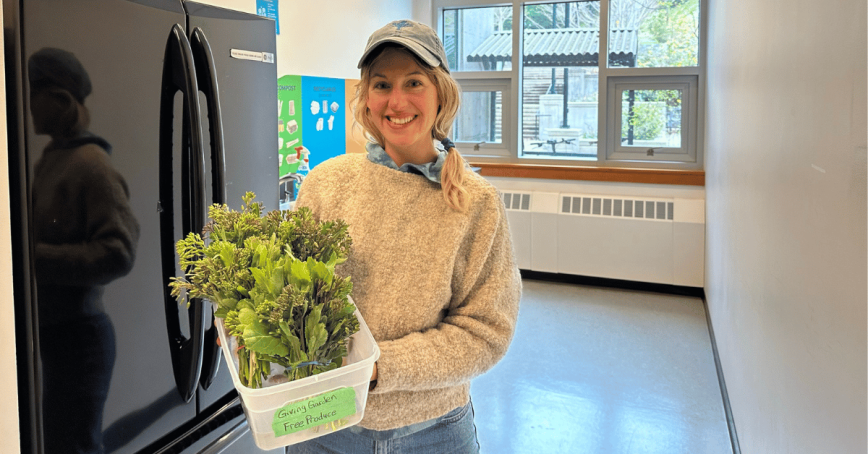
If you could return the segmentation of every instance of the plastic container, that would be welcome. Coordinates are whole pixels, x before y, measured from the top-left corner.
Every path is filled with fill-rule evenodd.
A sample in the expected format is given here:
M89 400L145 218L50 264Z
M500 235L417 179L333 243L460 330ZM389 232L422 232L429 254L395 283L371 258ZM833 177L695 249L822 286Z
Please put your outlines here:
M222 319L215 319L224 357L227 361L235 388L239 392L246 417L256 445L261 449L269 450L301 442L353 426L363 418L374 362L379 358L380 351L360 313L356 309L360 330L350 338L348 364L333 370L305 378L256 389L246 387L239 380L238 371L237 344L233 336L226 336ZM281 371L280 366L272 365L272 373Z

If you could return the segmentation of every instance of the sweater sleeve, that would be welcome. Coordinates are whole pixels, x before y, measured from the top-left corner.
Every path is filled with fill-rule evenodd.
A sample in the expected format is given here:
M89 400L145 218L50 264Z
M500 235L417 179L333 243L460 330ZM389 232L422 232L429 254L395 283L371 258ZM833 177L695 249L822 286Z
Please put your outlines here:
M467 232L458 255L452 279L452 297L450 305L441 322L432 329L412 333L397 339L377 343L382 353L378 362L378 382L372 393L376 394L400 391L417 391L444 388L466 383L490 369L505 355L515 329L521 292L521 279L515 260L505 210L493 187L484 191L482 206L473 207L475 214L470 220L471 230Z

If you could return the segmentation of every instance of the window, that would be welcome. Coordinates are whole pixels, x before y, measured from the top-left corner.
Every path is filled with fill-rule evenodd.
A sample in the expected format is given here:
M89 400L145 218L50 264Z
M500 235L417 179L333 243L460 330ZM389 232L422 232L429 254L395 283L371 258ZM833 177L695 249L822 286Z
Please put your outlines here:
M465 92L461 110L453 128L453 139L465 155L475 159L517 163L651 167L694 169L702 167L702 155L698 151L704 70L700 57L702 29L699 0L596 0L561 2L534 2L482 0L434 0L435 24L442 36L452 73Z
M655 78L614 78L610 81L607 103L611 107L608 124L612 124L607 142L606 156L608 160L695 162L696 119L696 79L691 76L662 77L660 82L654 82Z
M500 38L511 33L512 7L479 7L477 8L449 9L443 11L442 20L442 31L441 35L451 71L490 71L509 70L511 66L511 43L501 42ZM482 58L489 53L484 52L480 45L487 42L496 42L502 45L501 48L492 51L497 53L497 58L490 59Z
M499 91L469 91L465 90L462 94L462 113L456 118L452 131L454 140L462 142L495 143L502 143L502 103L503 93Z
M453 141L459 144L460 150L466 150L467 154L479 157L497 158L501 159L510 157L508 151L512 145L511 134L513 117L508 107L511 103L511 98L509 81L500 79L488 80L480 80L471 79L460 81L462 86L462 99L461 108L453 124L452 135Z

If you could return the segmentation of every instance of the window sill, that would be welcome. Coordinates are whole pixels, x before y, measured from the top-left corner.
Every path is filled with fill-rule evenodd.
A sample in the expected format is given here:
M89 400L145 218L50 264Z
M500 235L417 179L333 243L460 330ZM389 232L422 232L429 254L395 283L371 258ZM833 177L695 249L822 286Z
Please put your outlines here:
M631 168L560 166L524 164L502 164L471 162L471 166L480 168L480 175L490 177L527 178L542 179L598 181L630 183L699 186L705 186L705 172L696 170L639 169Z

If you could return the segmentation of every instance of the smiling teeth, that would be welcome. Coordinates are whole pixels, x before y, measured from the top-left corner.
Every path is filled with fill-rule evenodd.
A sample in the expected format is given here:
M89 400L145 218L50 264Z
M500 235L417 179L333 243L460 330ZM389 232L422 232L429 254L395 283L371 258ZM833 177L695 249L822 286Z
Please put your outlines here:
M389 120L393 123L401 125L408 123L416 117L412 116L411 116L406 118L401 119L393 118L389 117Z

